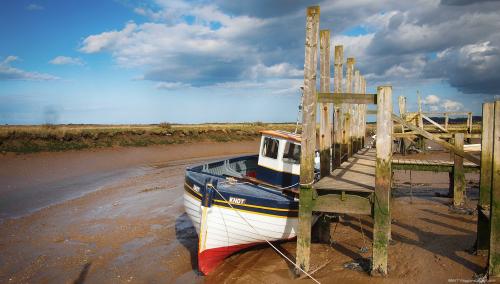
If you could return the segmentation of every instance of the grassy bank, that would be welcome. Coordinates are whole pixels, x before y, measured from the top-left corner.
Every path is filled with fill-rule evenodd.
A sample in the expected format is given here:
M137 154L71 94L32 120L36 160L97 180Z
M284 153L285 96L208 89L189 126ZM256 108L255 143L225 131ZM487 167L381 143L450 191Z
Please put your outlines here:
M0 152L29 153L43 151L59 151L102 147L125 146L141 146L183 143L205 141L213 141L220 142L250 140L255 139L260 136L260 131L266 129L278 129L292 131L296 128L294 124L267 124L259 122L255 123L233 124L216 124L182 125L164 123L152 125L59 125L15 126L0 126Z

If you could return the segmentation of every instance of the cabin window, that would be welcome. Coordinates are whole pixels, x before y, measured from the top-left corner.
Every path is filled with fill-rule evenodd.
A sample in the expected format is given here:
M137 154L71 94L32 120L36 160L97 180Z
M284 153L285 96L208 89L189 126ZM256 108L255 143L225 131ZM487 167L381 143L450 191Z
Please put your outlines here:
M283 157L283 161L286 162L296 164L300 164L300 154L301 146L293 143L287 142L285 146L285 149Z
M265 137L262 149L262 155L265 157L276 159L277 159L278 153L279 144L279 140L273 138Z

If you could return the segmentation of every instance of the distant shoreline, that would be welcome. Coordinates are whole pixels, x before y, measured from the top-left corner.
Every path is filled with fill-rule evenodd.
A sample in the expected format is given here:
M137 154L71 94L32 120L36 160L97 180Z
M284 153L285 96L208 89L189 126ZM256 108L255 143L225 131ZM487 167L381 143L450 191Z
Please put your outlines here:
M87 125L75 124L53 125L10 125L0 126L0 153L19 153L52 152L98 148L117 147L139 147L153 145L179 144L197 142L214 142L249 141L260 137L260 130L271 129L294 131L296 125L292 123L268 123L257 122L255 123L221 123L199 124L173 124L167 123L140 125Z

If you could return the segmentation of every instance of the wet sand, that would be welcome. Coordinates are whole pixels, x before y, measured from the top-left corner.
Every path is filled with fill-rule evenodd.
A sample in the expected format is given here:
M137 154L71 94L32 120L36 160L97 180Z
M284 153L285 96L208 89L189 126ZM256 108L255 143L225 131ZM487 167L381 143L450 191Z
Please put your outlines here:
M197 235L183 209L182 199L184 172L186 166L223 156L255 153L258 145L254 142L192 144L58 153L0 156L0 211L3 215L0 224L0 283L194 283L288 283L293 279L286 261L269 247L264 245L235 255L229 258L208 277L199 276L196 270ZM412 173L413 185L410 192L408 172L396 172L393 208L392 243L389 250L389 276L372 278L366 272L343 268L346 262L371 256L371 217L343 216L340 222L332 224L332 244L312 244L311 269L329 263L313 275L323 283L345 282L362 283L444 283L451 279L472 279L475 273L483 273L487 258L466 252L475 244L476 216L451 213L448 208L451 199L435 196L435 192L446 193L448 189L448 175L444 173ZM468 174L468 207L474 208L477 197L477 174ZM278 244L286 254L295 255L295 241ZM48 201L39 206L28 201L45 195ZM368 253L359 252L362 246L368 247ZM311 283L306 278L295 282ZM75 190L66 197L63 192ZM51 190L56 185L60 186L57 191Z

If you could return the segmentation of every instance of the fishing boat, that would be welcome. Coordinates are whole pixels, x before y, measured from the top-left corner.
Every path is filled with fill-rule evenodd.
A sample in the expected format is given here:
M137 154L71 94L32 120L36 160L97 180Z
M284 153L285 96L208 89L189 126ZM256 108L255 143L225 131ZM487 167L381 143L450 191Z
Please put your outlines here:
M255 155L238 157L191 167L186 170L184 189L184 205L187 214L190 218L199 236L198 255L198 270L207 276L225 258L238 251L261 243L294 238L296 234L298 222L298 197L297 193L300 171L300 135L290 132L269 130L262 132L259 155Z

